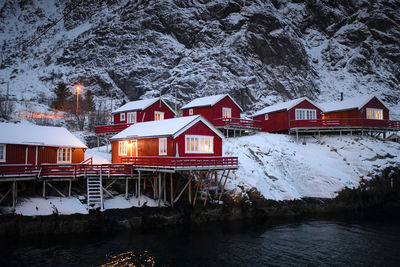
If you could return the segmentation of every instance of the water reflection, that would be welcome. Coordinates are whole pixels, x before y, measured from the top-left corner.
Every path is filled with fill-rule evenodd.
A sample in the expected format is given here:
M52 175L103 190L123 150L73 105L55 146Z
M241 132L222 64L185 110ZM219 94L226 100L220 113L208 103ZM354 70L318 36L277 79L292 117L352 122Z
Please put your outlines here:
M154 257L149 254L151 253L147 250L142 250L144 251L138 250L127 251L129 252L120 253L115 255L111 254L111 253L106 255L106 256L109 261L106 263L99 265L104 267L109 266L127 266L131 267L136 266L156 266L156 262Z

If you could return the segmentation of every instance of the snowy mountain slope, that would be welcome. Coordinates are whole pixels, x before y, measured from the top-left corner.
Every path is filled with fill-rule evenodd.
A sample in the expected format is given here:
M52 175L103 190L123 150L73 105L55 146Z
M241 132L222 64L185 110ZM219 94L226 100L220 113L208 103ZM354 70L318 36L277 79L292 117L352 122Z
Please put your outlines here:
M52 96L51 91L60 80L69 84L78 81L95 92L97 102L112 97L118 101L158 96L160 89L166 99L173 103L176 89L179 105L187 103L191 98L218 93L230 93L248 113L259 109L265 105L305 95L313 99L325 101L337 99L339 92L343 91L347 97L363 94L378 94L389 104L395 117L400 118L400 50L400 3L394 0L376 1L299 1L267 0L253 1L235 0L203 1L189 0L137 1L119 0L115 1L19 0L2 0L0 4L0 82L10 81L11 94L17 99L37 101L39 95ZM64 15L67 15L56 26L48 28ZM5 85L0 83L3 94Z
M347 136L337 137L322 136L320 141L313 137L307 137L304 145L302 140L298 144L293 136L277 134L260 133L254 136L225 139L223 148L225 156L234 155L239 156L240 168L228 179L228 188L237 189L240 184L247 188L256 187L265 198L276 200L298 199L304 197L315 197L332 198L339 191L346 187L358 187L361 178L368 179L386 167L400 164L400 144L392 142L383 142L379 140L367 137Z

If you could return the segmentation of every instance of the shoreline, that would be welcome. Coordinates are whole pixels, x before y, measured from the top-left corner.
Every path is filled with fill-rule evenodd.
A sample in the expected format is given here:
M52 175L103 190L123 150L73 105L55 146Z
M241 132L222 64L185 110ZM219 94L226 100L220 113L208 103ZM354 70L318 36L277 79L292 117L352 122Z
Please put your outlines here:
M205 207L200 205L195 207L183 203L174 207L135 207L124 209L111 209L103 212L97 211L92 211L88 214L60 215L56 214L44 216L27 216L8 214L0 215L0 237L8 238L41 235L54 235L78 233L100 233L124 231L143 229L162 228L173 225L191 224L196 225L214 222L225 222L245 220L255 220L276 221L282 223L289 222L293 220L314 219L331 219L352 216L387 216L400 217L400 167L391 167L383 170L381 175L367 181L363 180L358 188L352 189L344 188L335 199L311 198L305 198L297 200L275 201L266 199L254 188L247 191L245 197L238 199L228 194L223 197L224 205L210 204Z

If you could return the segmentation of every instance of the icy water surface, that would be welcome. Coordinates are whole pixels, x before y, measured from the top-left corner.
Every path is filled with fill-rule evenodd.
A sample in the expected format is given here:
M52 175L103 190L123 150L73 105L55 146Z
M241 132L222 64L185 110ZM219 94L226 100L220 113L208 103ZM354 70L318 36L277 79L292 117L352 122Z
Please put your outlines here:
M101 265L112 266L256 266L308 265L315 266L325 265L346 266L400 266L400 221L376 221L364 222L312 221L279 225L269 225L253 222L222 224L214 224L200 227L188 226L171 227L164 230L158 230L113 234L79 235L71 235L54 238L26 238L15 243L8 243L1 251L0 266L22 265L37 266L97 266Z

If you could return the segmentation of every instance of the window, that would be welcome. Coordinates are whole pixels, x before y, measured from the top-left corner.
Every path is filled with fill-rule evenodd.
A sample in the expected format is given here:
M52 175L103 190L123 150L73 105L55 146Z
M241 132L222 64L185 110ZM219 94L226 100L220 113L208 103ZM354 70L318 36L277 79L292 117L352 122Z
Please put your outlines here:
M156 122L158 120L164 120L164 112L155 111L155 118Z
M127 115L127 123L136 123L137 121L137 112L128 112Z
M126 141L119 141L119 155L122 156L126 156L127 154L128 142Z
M383 110L381 109L367 108L367 119L382 120L383 120Z
M7 145L3 144L1 145L0 146L0 162L5 162L6 160L6 146Z
M189 109L189 115L193 115L193 109Z
M71 148L60 148L58 149L57 158L57 163L71 163Z
M125 113L120 113L120 121L125 121Z
M186 153L213 153L213 138L215 137L209 136L202 136L186 135L185 138L186 147L185 150Z
M227 108L223 107L222 110L223 119L224 118L230 118L232 117L231 108Z
M316 118L316 110L314 109L296 109L295 112L295 120L315 120Z
M268 120L268 114L265 114L265 120Z
M167 138L159 138L159 155L167 155Z

